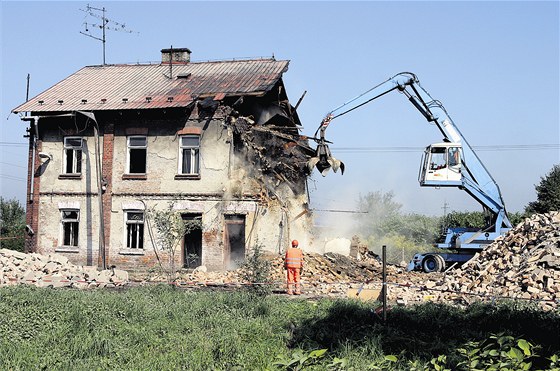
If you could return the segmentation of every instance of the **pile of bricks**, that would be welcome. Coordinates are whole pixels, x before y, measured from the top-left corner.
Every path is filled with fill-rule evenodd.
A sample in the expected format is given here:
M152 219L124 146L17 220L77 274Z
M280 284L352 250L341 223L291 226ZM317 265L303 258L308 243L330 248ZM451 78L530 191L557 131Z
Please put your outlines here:
M560 212L534 215L518 225L507 234L496 241L462 267L446 278L444 287L464 292L502 297L540 301L546 306L553 307L560 303Z
M57 254L53 254L46 256L38 254L27 254L11 250L4 249L0 249L0 286L23 284L35 285L39 287L70 287L81 288L104 287L113 287L126 285L129 280L127 271L113 269L98 271L96 267L89 267L77 266L70 263L66 257Z

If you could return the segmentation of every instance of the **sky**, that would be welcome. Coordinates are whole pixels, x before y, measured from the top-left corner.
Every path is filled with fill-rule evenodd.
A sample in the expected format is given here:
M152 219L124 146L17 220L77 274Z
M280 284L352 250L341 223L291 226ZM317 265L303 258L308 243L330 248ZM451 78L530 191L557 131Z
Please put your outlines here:
M187 47L192 51L191 61L225 60L274 56L278 60L291 60L283 79L290 101L294 104L307 92L297 111L304 127L302 134L312 136L328 112L399 72L414 72L430 95L442 103L499 186L508 211L519 211L536 198L535 185L560 161L559 74L559 1L390 1L310 1L206 2L92 1L89 6L105 10L109 28L106 32L106 60L107 64L159 62L161 49ZM392 192L404 212L438 216L450 211L477 211L481 209L476 201L459 189L421 188L417 179L423 149L428 145L443 140L437 128L427 123L401 93L393 92L331 122L326 134L334 156L345 163L347 171L323 177L316 172L309 183L311 208L336 219L353 217L345 211L357 210L359 197L371 192ZM26 76L30 75L29 98L33 97L85 66L102 64L102 42L82 34L87 25L92 36L101 37L101 31L93 25L101 22L84 11L89 3L75 1L55 2L1 1L1 38L0 193L3 198L25 201L27 164L26 123L10 111L26 100Z

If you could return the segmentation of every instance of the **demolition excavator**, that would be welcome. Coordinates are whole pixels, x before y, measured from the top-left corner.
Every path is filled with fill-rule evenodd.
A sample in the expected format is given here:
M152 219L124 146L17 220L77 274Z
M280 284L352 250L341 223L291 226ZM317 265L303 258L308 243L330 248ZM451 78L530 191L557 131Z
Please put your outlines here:
M480 203L488 218L487 227L480 229L457 227L447 229L444 242L434 245L446 252L415 254L407 269L429 272L441 271L453 265L459 265L469 260L477 252L481 251L498 237L507 232L512 226L507 214L499 187L479 158L453 121L440 101L434 100L421 85L415 74L408 72L402 72L377 85L328 113L321 123L314 136L317 146L315 156L310 159L307 165L310 172L316 167L324 177L330 170L344 172L344 163L332 156L325 135L326 129L333 120L393 91L401 92L429 123L433 123L443 135L443 142L428 145L423 154L418 178L421 187L456 187L463 190Z

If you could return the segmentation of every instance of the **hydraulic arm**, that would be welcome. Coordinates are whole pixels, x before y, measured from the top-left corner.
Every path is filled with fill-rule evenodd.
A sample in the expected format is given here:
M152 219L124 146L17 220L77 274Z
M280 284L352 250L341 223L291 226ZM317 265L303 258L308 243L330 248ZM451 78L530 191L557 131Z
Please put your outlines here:
M310 171L316 166L324 177L329 169L344 171L344 164L332 156L325 137L326 129L333 120L377 99L395 90L403 94L429 123L433 123L443 135L443 142L430 145L426 149L419 178L420 186L443 187L457 187L465 191L482 205L483 209L492 215L492 221L486 229L474 231L463 228L456 228L448 230L445 243L438 245L443 248L470 249L480 250L511 227L499 187L451 118L440 101L433 99L421 85L414 73L402 72L379 84L328 113L314 135L318 144L315 156L308 163Z

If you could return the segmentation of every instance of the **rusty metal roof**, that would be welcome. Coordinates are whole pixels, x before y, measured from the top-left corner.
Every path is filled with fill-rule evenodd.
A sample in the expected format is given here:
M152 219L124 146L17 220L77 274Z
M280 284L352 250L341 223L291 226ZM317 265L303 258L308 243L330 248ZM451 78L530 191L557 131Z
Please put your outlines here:
M185 107L198 97L216 96L221 99L226 96L251 95L262 95L273 87L287 70L289 61L277 61L273 59L189 63L172 65L172 78L169 64L150 64L89 66L81 69L13 110L13 112L58 112L79 110L88 111Z

